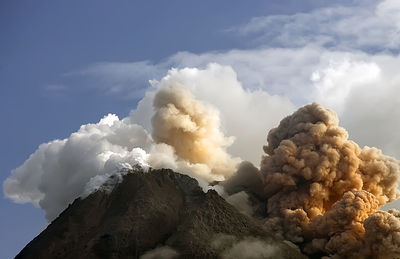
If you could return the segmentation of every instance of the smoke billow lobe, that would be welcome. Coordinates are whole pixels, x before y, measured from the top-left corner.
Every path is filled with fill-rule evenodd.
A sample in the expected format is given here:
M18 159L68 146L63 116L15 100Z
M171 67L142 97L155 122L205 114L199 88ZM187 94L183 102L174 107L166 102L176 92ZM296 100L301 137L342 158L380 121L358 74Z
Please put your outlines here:
M208 175L202 174L201 176L209 181L216 180L223 180L231 176L240 160L237 158L233 158L226 152L226 148L233 143L233 138L226 138L220 129L220 121L218 111L211 107L206 106L202 103L196 100L189 90L183 86L178 84L172 84L162 88L156 95L153 104L156 112L152 118L152 127L153 125L152 137L156 143L164 143L173 147L177 156L191 164L199 164L207 166L209 170ZM194 170L195 175L197 170Z
M399 255L400 233L400 211L392 209L387 212L385 211L378 211L366 219L364 223L365 231L365 238L367 246L366 248L368 253L376 257L382 255L386 255L389 259L391 255L392 256Z
M363 254L367 256L372 254L364 249L370 242L371 221L385 212L375 212L379 207L398 198L400 194L397 188L399 179L399 162L393 158L383 155L379 149L367 147L361 149L355 142L348 140L348 133L338 125L338 119L336 113L328 109L324 109L318 102L303 107L291 115L283 119L278 127L271 130L268 136L268 145L264 146L265 155L262 160L260 171L264 180L264 193L267 200L268 214L266 225L270 228L277 231L284 237L291 241L302 245L307 253L323 252L328 254L349 257ZM395 240L393 246L400 250L400 242ZM400 223L392 216L388 216L394 222ZM380 246L390 246L385 242L381 242Z

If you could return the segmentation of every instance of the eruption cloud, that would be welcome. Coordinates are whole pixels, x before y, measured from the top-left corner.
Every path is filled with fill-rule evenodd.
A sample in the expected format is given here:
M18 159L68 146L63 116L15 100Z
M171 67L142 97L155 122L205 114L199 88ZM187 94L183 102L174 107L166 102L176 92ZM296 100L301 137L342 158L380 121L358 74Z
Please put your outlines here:
M383 250L400 252L400 241L387 236L399 237L397 228L385 228L388 233L380 235L373 232L381 232L371 223L389 221L393 226L400 223L394 214L376 211L379 207L398 198L400 194L397 188L400 175L399 162L393 158L383 155L381 151L375 148L365 147L361 150L356 143L349 140L347 132L338 125L339 119L334 111L323 108L318 102L305 106L281 121L278 127L268 133L268 145L264 146L265 155L262 160L260 171L264 181L264 193L267 200L268 214L266 226L278 232L287 239L301 245L310 255L319 252L346 257L371 256L373 250L365 248L375 244L370 240L381 241L379 245Z
M109 191L117 184L132 166L137 165L146 170L148 167L157 168L170 168L176 171L187 174L197 179L206 188L207 182L226 179L235 171L240 159L231 157L226 151L227 147L233 143L233 138L225 137L220 128L219 114L217 110L198 101L183 85L171 84L160 88L153 100L154 114L152 119L153 131L151 136L141 125L133 123L130 117L120 120L116 115L110 114L106 116L97 123L82 125L79 130L63 140L56 140L43 144L26 160L24 164L12 171L11 176L4 181L3 188L5 195L19 203L30 202L44 210L48 221L53 221L76 197L85 197L100 188ZM112 175L113 179L109 180Z
M226 148L233 143L234 138L226 138L220 129L220 123L218 111L211 107L207 107L195 99L191 93L184 86L175 84L164 87L156 95L154 101L154 107L156 111L152 119L152 123L153 129L152 136L155 142L168 144L174 148L177 156L191 164L198 164L208 166L207 175L199 175L208 180L223 180L229 177L234 171L240 159L234 159L226 152Z
M43 144L19 167L13 170L11 176L4 181L3 188L5 195L19 203L30 202L44 210L48 221L52 221L76 198L82 195L86 196L89 190L97 190L108 178L111 174L118 173L118 169L126 164L133 165L138 164L146 168L147 155L145 150L150 149L151 139L146 131L141 126L129 123L126 119L120 120L117 116L109 114L97 123L82 125L78 131L72 134L66 139L53 141Z
M169 168L196 178L204 190L213 189L240 211L250 216L261 218L272 232L298 245L301 250L309 255L327 255L336 258L392 258L400 255L400 212L396 210L380 211L380 207L399 198L400 163L373 147L360 148L355 142L348 140L348 133L341 127L336 113L316 103L304 106L282 120L277 128L270 130L259 169L250 162L230 155L229 150L239 157L257 153L261 146L253 146L262 141L260 137L275 119L264 115L268 111L287 114L293 106L284 100L260 91L247 91L242 88L232 69L212 64L206 70L192 69L172 70L148 92L130 116L120 120L116 115L109 114L97 123L83 125L66 139L53 141L43 144L19 167L15 169L2 185L5 195L17 202L30 202L46 211L46 220L51 221L77 197L84 197L99 189L110 191L132 167L139 166L145 170L149 168ZM235 147L234 138L225 136L226 131L241 137ZM234 253L247 243L241 243L233 249ZM218 90L232 98L219 97ZM221 181L217 185L208 186L213 181ZM255 247L262 247L259 243L251 241ZM259 248L260 254L270 251ZM223 99L235 100L235 105L229 102Z

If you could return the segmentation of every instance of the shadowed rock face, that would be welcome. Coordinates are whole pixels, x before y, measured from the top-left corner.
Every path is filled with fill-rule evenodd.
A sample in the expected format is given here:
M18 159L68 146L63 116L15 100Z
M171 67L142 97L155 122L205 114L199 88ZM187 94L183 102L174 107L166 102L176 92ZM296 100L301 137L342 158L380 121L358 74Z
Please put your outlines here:
M55 220L40 234L34 239L15 257L18 258L138 258L148 251L160 246L167 246L177 252L177 258L220 258L223 248L219 247L215 241L217 236L226 236L239 241L248 238L256 239L269 247L274 247L273 258L305 258L301 253L296 249L264 230L261 223L240 213L223 199L215 191L203 192L198 185L197 181L187 176L164 169L162 170L152 170L147 173L135 171L124 176L124 180L109 194L102 191L98 191L83 199L78 198Z

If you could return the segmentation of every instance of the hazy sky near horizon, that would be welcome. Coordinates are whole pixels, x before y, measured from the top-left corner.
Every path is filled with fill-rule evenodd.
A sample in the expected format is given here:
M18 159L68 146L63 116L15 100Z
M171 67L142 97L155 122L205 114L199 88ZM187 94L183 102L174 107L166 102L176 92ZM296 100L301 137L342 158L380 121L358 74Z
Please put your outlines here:
M1 183L36 150L40 144L56 139L64 139L84 124L98 122L105 114L112 113L124 118L135 108L149 87L149 80L161 80L172 67L180 68L193 67L209 71L210 62L231 68L246 91L261 91L276 96L295 108L313 101L318 101L338 112L342 125L348 129L351 138L361 145L378 146L386 153L400 159L400 102L399 95L400 3L394 0L378 1L337 1L297 0L245 1L99 1L0 1L0 109L2 121L1 134L0 177ZM47 225L42 211L31 204L16 204L4 197L0 201L0 243L1 258L12 258ZM265 111L265 117L274 115L273 111Z

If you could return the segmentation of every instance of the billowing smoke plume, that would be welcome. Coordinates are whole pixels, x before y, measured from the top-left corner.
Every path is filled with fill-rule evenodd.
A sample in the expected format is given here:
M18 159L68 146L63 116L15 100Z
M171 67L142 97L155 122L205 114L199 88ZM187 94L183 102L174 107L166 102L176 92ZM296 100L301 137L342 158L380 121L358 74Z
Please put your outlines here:
M399 251L398 228L399 220L395 215L384 212L374 212L381 206L398 198L400 194L397 188L400 175L399 162L393 158L383 155L379 149L365 147L361 150L355 142L349 141L347 132L338 125L338 115L316 103L303 107L281 121L280 125L268 133L268 145L263 148L266 153L262 160L260 171L264 179L264 190L268 208L267 226L279 232L286 238L303 246L305 251L311 254L319 252L346 257L369 256L377 249L364 249L369 246L377 246L387 251ZM380 228L376 227L374 222L380 222ZM388 227L389 223L395 227Z
M31 202L36 206L45 210L47 220L51 221L76 198L90 190L96 190L95 182L98 186L108 179L104 177L114 172L125 163L132 165L138 164L146 167L147 154L145 150L150 149L151 139L143 128L138 125L131 124L126 120L120 120L114 115L107 115L99 123L83 125L79 130L63 140L56 140L42 145L19 167L13 171L11 176L4 182L3 189L5 194L17 202Z
M175 84L164 87L156 94L154 101L154 106L156 112L152 119L153 130L152 135L155 142L168 144L173 147L178 157L189 162L191 164L198 164L207 166L207 174L199 175L208 180L222 180L231 175L234 171L239 159L232 159L226 151L226 147L232 144L233 138L226 138L220 129L219 113L214 109L205 106L194 98L192 94L183 86Z
M343 257L367 257L392 258L400 254L400 213L394 209L387 212L377 210L382 206L399 198L399 162L393 158L383 155L379 149L367 147L361 148L355 143L349 140L347 132L339 126L336 113L316 103L305 106L281 121L280 125L269 132L260 168L232 156L227 152L234 139L224 136L217 106L222 112L229 132L241 137L232 152L254 159L254 154L261 148L253 145L261 142L260 135L275 120L264 116L265 111L287 112L293 107L289 104L275 105L283 101L264 93L245 91L236 79L233 70L214 65L205 70L191 69L173 70L149 91L130 116L121 120L115 115L107 115L98 123L84 125L67 139L54 141L41 145L23 165L14 170L3 186L4 194L18 202L31 202L46 211L46 219L52 220L77 197L83 197L100 188L110 191L129 168L136 166L143 168L169 168L192 176L199 180L205 190L212 188L216 190L230 203L246 214L265 219L266 227L299 246L303 252L314 255L329 255ZM223 100L230 99L217 93L222 92L235 100L235 104ZM210 100L212 106L195 98L188 89L192 90L200 100ZM213 187L207 185L214 180L226 180ZM197 82L187 87L182 86L182 82ZM236 253L245 243L241 244L231 252ZM259 249L261 255L270 250ZM210 82L221 84L220 88Z
M202 181L210 182L216 180L224 180L233 173L240 159L231 157L225 150L234 139L225 137L220 129L219 114L215 109L207 106L196 100L185 87L172 84L161 88L154 98L153 138L139 125L133 123L129 117L121 120L115 115L110 114L95 124L84 125L67 139L54 141L40 145L24 164L13 171L11 176L3 183L4 193L16 202L30 202L46 211L46 219L51 221L76 198L80 196L84 197L100 188L110 191L121 179L124 173L133 166L137 165L144 169L150 166L154 168L170 168L176 171L190 175Z

